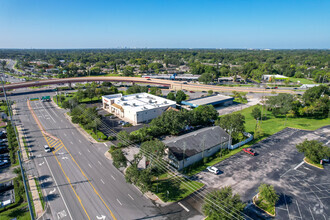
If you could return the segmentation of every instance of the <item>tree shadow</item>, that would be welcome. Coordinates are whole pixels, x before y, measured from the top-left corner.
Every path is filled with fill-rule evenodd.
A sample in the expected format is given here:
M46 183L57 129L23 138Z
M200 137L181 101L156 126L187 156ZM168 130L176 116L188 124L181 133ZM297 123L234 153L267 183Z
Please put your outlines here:
M288 195L280 193L282 194L279 195L279 199L275 206L277 207L280 206L290 204L292 203L292 197Z
M186 189L182 189L181 190L180 185L177 181L177 180L166 179L164 180L160 180L156 181L155 180L156 184L153 184L152 189L153 192L157 193L157 195L161 197L161 198L164 202L171 201L176 201L182 198L182 195L187 191ZM157 191L157 184L158 186L158 194Z
M27 206L19 209L15 209L7 215L9 216L9 217L17 219L19 217L20 217L24 216L27 211L28 213L28 208Z

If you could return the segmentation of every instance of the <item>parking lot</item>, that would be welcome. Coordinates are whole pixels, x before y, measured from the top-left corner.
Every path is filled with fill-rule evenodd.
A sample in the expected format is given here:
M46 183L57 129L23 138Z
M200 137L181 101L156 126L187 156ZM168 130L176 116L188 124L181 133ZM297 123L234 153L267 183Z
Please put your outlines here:
M307 131L287 128L256 144L251 147L259 154L253 157L243 151L215 165L222 173L219 175L215 175L206 171L197 174L196 178L200 181L206 184L209 189L222 187L231 185L234 191L240 194L243 201L248 203L247 213L252 213L253 216L259 216L259 218L267 218L267 216L251 204L253 196L257 194L257 189L261 183L265 183L273 185L280 196L280 199L276 206L276 219L323 219L328 220L330 217L330 190L329 186L330 180L330 164L325 165L325 170L316 168L303 162L304 155L297 151L295 145L306 139L310 140L315 139L321 141L329 146L330 134L330 125L315 131Z

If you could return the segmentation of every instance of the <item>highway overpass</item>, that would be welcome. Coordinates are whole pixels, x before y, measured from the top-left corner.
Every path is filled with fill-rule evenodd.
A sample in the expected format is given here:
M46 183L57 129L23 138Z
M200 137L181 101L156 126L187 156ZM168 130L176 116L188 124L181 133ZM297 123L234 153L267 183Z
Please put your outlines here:
M182 82L169 80L155 79L147 79L139 77L119 77L109 76L107 77L78 77L70 78L52 79L35 81L31 81L15 83L5 85L6 90L16 89L36 86L58 84L66 84L87 82L100 81L118 82L122 82L150 84L159 85L168 87L173 90L181 90L183 89L197 91L205 91L212 90L215 92L227 91L250 92L266 93L270 93L274 91L278 93L295 93L291 90L274 89L276 90L269 89L250 87L228 87L224 86L208 85L193 83L189 83L185 84Z

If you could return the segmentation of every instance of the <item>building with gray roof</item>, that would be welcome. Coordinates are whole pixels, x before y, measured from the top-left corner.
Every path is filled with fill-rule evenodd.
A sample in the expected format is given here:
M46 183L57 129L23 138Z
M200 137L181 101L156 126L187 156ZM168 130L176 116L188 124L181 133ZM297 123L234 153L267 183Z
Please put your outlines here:
M234 98L229 96L226 96L218 94L219 95L215 95L199 98L198 98L180 102L184 105L187 105L192 107L195 108L201 105L226 105L224 106L231 105L233 102Z
M208 157L219 151L226 148L231 145L230 135L225 132L220 126L209 127L200 129L196 131L186 134L168 140L162 141L168 148L168 156L170 163L180 170L201 160L205 157Z

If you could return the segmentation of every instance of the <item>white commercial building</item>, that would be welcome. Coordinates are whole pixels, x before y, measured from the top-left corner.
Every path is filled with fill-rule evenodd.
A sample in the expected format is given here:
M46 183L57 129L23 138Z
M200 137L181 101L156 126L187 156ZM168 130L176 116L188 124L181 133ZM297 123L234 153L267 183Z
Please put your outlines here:
M283 81L287 79L288 77L281 75L263 75L262 78L262 80L266 81L270 81L271 79L275 78L276 81Z
M108 95L102 97L103 108L113 114L125 120L125 119L131 123L135 125L140 123L149 121L159 116L170 107L175 108L176 106L176 102L157 96L146 93L139 93L137 94L133 94L124 96L121 94Z

